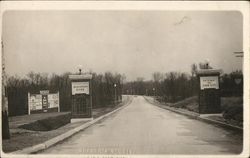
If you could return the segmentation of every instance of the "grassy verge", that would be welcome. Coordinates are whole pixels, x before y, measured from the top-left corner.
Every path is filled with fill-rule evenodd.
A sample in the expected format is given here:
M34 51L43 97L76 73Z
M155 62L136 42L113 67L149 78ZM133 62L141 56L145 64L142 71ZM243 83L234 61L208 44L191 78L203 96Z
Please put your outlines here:
M11 139L2 141L2 145L3 151L7 153L11 152L35 145L42 143L50 139L60 135L85 123L89 121L83 121L79 122L69 123L64 126L61 127L54 130L46 131L35 131L18 128L24 122L21 120L24 120L31 123L32 121L37 120L44 118L44 115L40 114L36 115L34 115L33 120L26 116L19 116L10 118L10 127ZM122 103L119 104L115 106L111 106L103 108L93 109L93 117L96 118L112 111L124 105L130 101L129 97L125 96ZM50 115L55 115L55 113L48 113L46 117L50 117Z
M198 113L199 111L198 98L197 96L192 96L194 97L187 98L181 101L171 104L170 105L171 107L182 108L186 109L190 111L196 112Z
M243 125L243 97L222 97L221 100L221 106L223 113L223 118L226 119L227 122L231 124L240 126L241 128Z
M236 126L242 127L243 125L243 97L221 97L221 103L222 117L218 116L209 116L209 118L215 120L223 122ZM164 105L176 108L185 109L189 111L195 112L198 113L199 111L198 97L196 96L192 96L194 97L187 98L181 101L179 101L175 103L168 103L160 102ZM159 100L156 101L160 101L160 98Z

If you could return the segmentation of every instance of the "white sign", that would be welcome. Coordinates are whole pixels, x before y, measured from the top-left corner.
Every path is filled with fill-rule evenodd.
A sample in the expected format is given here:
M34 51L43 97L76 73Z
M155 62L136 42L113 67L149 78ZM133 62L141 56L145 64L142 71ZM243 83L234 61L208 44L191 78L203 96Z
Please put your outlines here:
M29 94L28 97L29 115L30 113L30 111L42 110L43 108L43 98L42 100L43 95L41 94ZM47 94L47 98L46 101L48 105L47 108L58 108L58 112L59 110L59 93L50 93L52 94Z
M29 108L31 111L36 110L41 110L42 108L42 95L38 94L39 95L35 94L31 94L28 99L29 101Z
M49 90L42 90L41 89L40 94L45 95L49 94Z
M49 108L54 108L59 107L59 93L55 94L49 94L48 97L48 104Z
M89 82L72 82L72 95L79 94L85 94L83 93L88 94L89 94Z
M203 76L205 77L200 77L200 84L201 90L206 89L213 89L211 88L215 89L219 89L219 85L218 76Z

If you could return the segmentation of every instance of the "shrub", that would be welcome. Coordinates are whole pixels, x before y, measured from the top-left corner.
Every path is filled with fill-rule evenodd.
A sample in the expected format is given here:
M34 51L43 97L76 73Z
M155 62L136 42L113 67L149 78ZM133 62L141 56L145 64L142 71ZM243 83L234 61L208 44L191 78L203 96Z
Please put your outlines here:
M243 121L243 107L241 106L233 106L229 107L223 111L223 117L226 119L232 120L231 119L241 122Z

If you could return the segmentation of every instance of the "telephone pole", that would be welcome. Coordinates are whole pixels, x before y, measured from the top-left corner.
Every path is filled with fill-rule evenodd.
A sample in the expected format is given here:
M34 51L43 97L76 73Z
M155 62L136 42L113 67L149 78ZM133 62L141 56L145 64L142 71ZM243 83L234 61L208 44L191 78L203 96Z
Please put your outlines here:
M234 52L236 58L237 57L243 58L244 56L244 52L243 51L241 52Z
M6 80L5 68L4 51L4 46L2 38L1 39L2 61L2 139L10 139L9 125L8 116L8 102L6 89L7 85Z

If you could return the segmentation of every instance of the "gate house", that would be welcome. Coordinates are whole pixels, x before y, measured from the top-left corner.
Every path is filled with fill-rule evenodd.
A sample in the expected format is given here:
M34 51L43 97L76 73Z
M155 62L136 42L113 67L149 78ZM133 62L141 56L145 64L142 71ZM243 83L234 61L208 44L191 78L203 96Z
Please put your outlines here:
M199 82L200 87L199 92L199 113L202 114L206 114L219 113L221 112L221 108L220 103L221 103L220 98L220 87L219 82L220 70L210 69L202 69L197 72L197 75Z
M71 110L72 118L92 118L92 81L91 83L92 75L90 74L86 74L82 75L69 75L69 77L71 81L71 89L72 93L71 98Z

